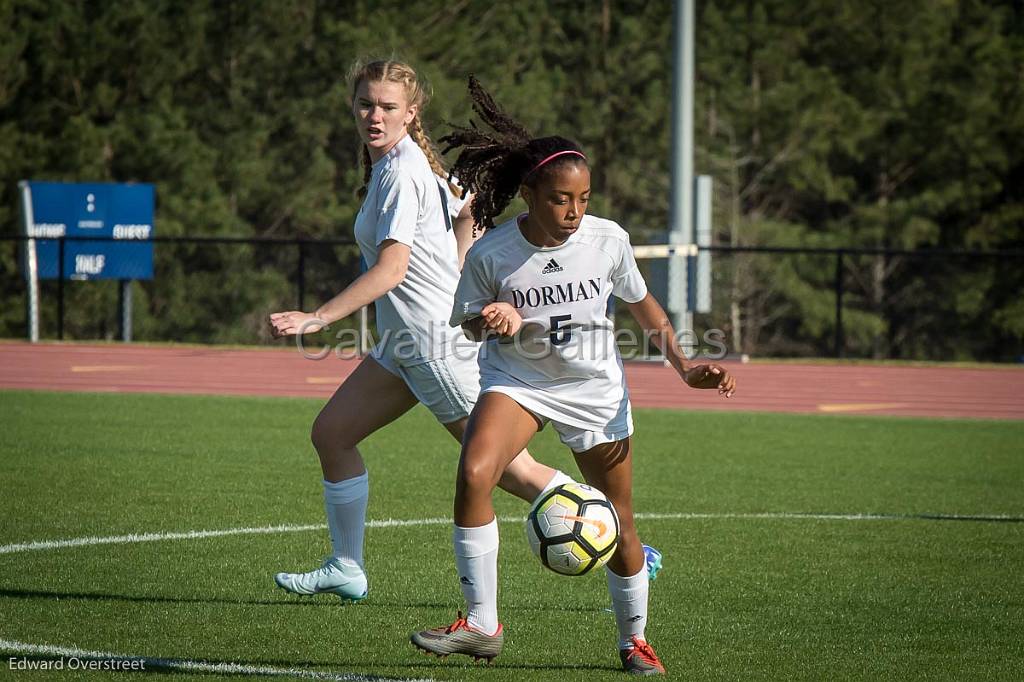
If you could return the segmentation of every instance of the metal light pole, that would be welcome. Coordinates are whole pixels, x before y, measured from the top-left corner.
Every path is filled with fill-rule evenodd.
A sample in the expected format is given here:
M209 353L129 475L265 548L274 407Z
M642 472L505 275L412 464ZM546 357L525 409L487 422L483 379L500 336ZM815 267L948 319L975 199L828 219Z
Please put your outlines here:
M671 193L668 243L689 245L694 243L693 173L694 63L694 0L677 0L674 4L673 29L673 75ZM673 256L668 258L668 307L676 331L692 330L692 313L689 306L689 256Z

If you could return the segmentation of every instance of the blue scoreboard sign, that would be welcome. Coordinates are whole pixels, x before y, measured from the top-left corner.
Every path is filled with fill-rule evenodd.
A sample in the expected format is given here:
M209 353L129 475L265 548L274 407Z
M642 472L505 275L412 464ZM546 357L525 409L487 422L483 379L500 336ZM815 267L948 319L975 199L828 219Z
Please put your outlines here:
M38 278L53 279L58 277L59 246L56 237L103 237L95 241L74 239L65 241L63 271L60 275L66 279L153 279L153 245L149 239L153 237L154 187L150 184L68 183L30 181L22 185L26 229L28 236L36 238L35 248Z

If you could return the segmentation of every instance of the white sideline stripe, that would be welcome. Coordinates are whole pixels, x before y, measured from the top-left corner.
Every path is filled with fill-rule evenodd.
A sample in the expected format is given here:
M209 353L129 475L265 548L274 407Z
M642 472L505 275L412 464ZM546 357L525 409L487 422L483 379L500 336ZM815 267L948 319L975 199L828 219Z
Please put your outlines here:
M237 535L260 534L268 534L322 530L326 528L326 524L310 524L308 525L285 525L245 528L236 528L217 530L204 530L177 532L133 534L102 537L90 537L0 545L0 554L110 544L128 544L159 541L199 539ZM451 520L440 518L406 520L380 520L367 522L368 528L449 524Z
M643 520L684 519L696 520L708 519L778 520L800 519L819 520L850 520L854 521L871 520L905 520L913 517L891 514L837 514L803 513L692 513L672 514L650 513L636 513L635 518Z
M305 525L287 525L178 532L134 534L103 537L87 537L0 545L0 555L23 552L111 544L128 544L161 541L198 539L239 535L271 534L309 531L326 529L326 524L309 524ZM862 513L858 514L835 514L784 512L767 512L763 513L636 513L635 518L639 520L701 520L705 519L742 520L813 520L836 521L887 521L932 520L987 521L996 520L1021 520L1017 517L1002 515L908 514ZM397 519L371 520L366 523L367 528L405 527L416 526L451 525L451 519L439 517L419 519ZM499 521L503 523L525 522L525 517L500 517Z
M103 537L91 537L13 544L0 546L0 554L107 544L126 544L170 540L196 539L247 534L265 534L287 532L296 532L326 528L322 523L318 525L288 526L271 526L255 528L238 528L219 530L208 530L181 532L135 534Z
M214 674L286 677L344 682L434 682L429 678L389 678L356 674L341 674L299 669L248 665L236 663L209 663L184 659L169 659L134 656L49 645L43 645L0 639L0 650L19 654L97 660L140 661L145 667L147 673L151 669Z

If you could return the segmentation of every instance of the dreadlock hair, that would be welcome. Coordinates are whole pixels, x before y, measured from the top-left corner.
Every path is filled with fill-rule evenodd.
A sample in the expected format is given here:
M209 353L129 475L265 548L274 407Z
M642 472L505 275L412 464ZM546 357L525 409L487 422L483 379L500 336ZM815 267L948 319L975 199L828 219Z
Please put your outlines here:
M430 98L430 86L409 64L395 60L379 60L366 62L358 59L350 68L347 79L351 99L355 100L356 92L363 81L376 82L394 82L403 85L410 106L417 106L417 114L407 126L410 137L423 151L433 172L440 177L449 177L443 163L421 121L421 115ZM361 158L364 171L363 185L358 193L361 198L365 196L372 172L372 161L368 148L364 143ZM455 195L461 197L463 190L449 179L449 185Z
M491 131L481 130L472 120L469 127L453 126L453 132L440 138L439 142L446 145L442 153L460 150L449 177L457 177L465 191L475 193L472 210L475 224L482 229L493 227L495 218L503 212L522 185L533 188L565 164L587 164L580 146L571 140L557 136L533 138L525 128L502 110L472 74L468 86L473 109ZM546 163L540 164L557 152L574 152L559 156Z

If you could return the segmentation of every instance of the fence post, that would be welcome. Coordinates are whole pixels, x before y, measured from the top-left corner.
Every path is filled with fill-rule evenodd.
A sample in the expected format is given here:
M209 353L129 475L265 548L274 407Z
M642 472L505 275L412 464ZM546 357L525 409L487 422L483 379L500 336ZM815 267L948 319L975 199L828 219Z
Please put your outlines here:
M57 274L58 284L58 318L57 322L58 326L58 340L64 340L64 317L65 303L64 299L65 291L64 278L63 274L65 257L65 240L63 236L59 238L58 252L58 270Z
M298 291L297 300L297 309L304 312L304 280L305 258L305 253L304 242L301 240L297 240L298 252L297 277L297 287Z
M122 342L129 343L132 341L133 317L132 286L132 280L128 279L120 279L118 286L119 329Z
M835 338L834 343L835 347L834 352L836 358L843 358L843 333L842 310L843 284L843 261L844 253L843 249L837 249L836 254L835 277L834 285L835 291Z

